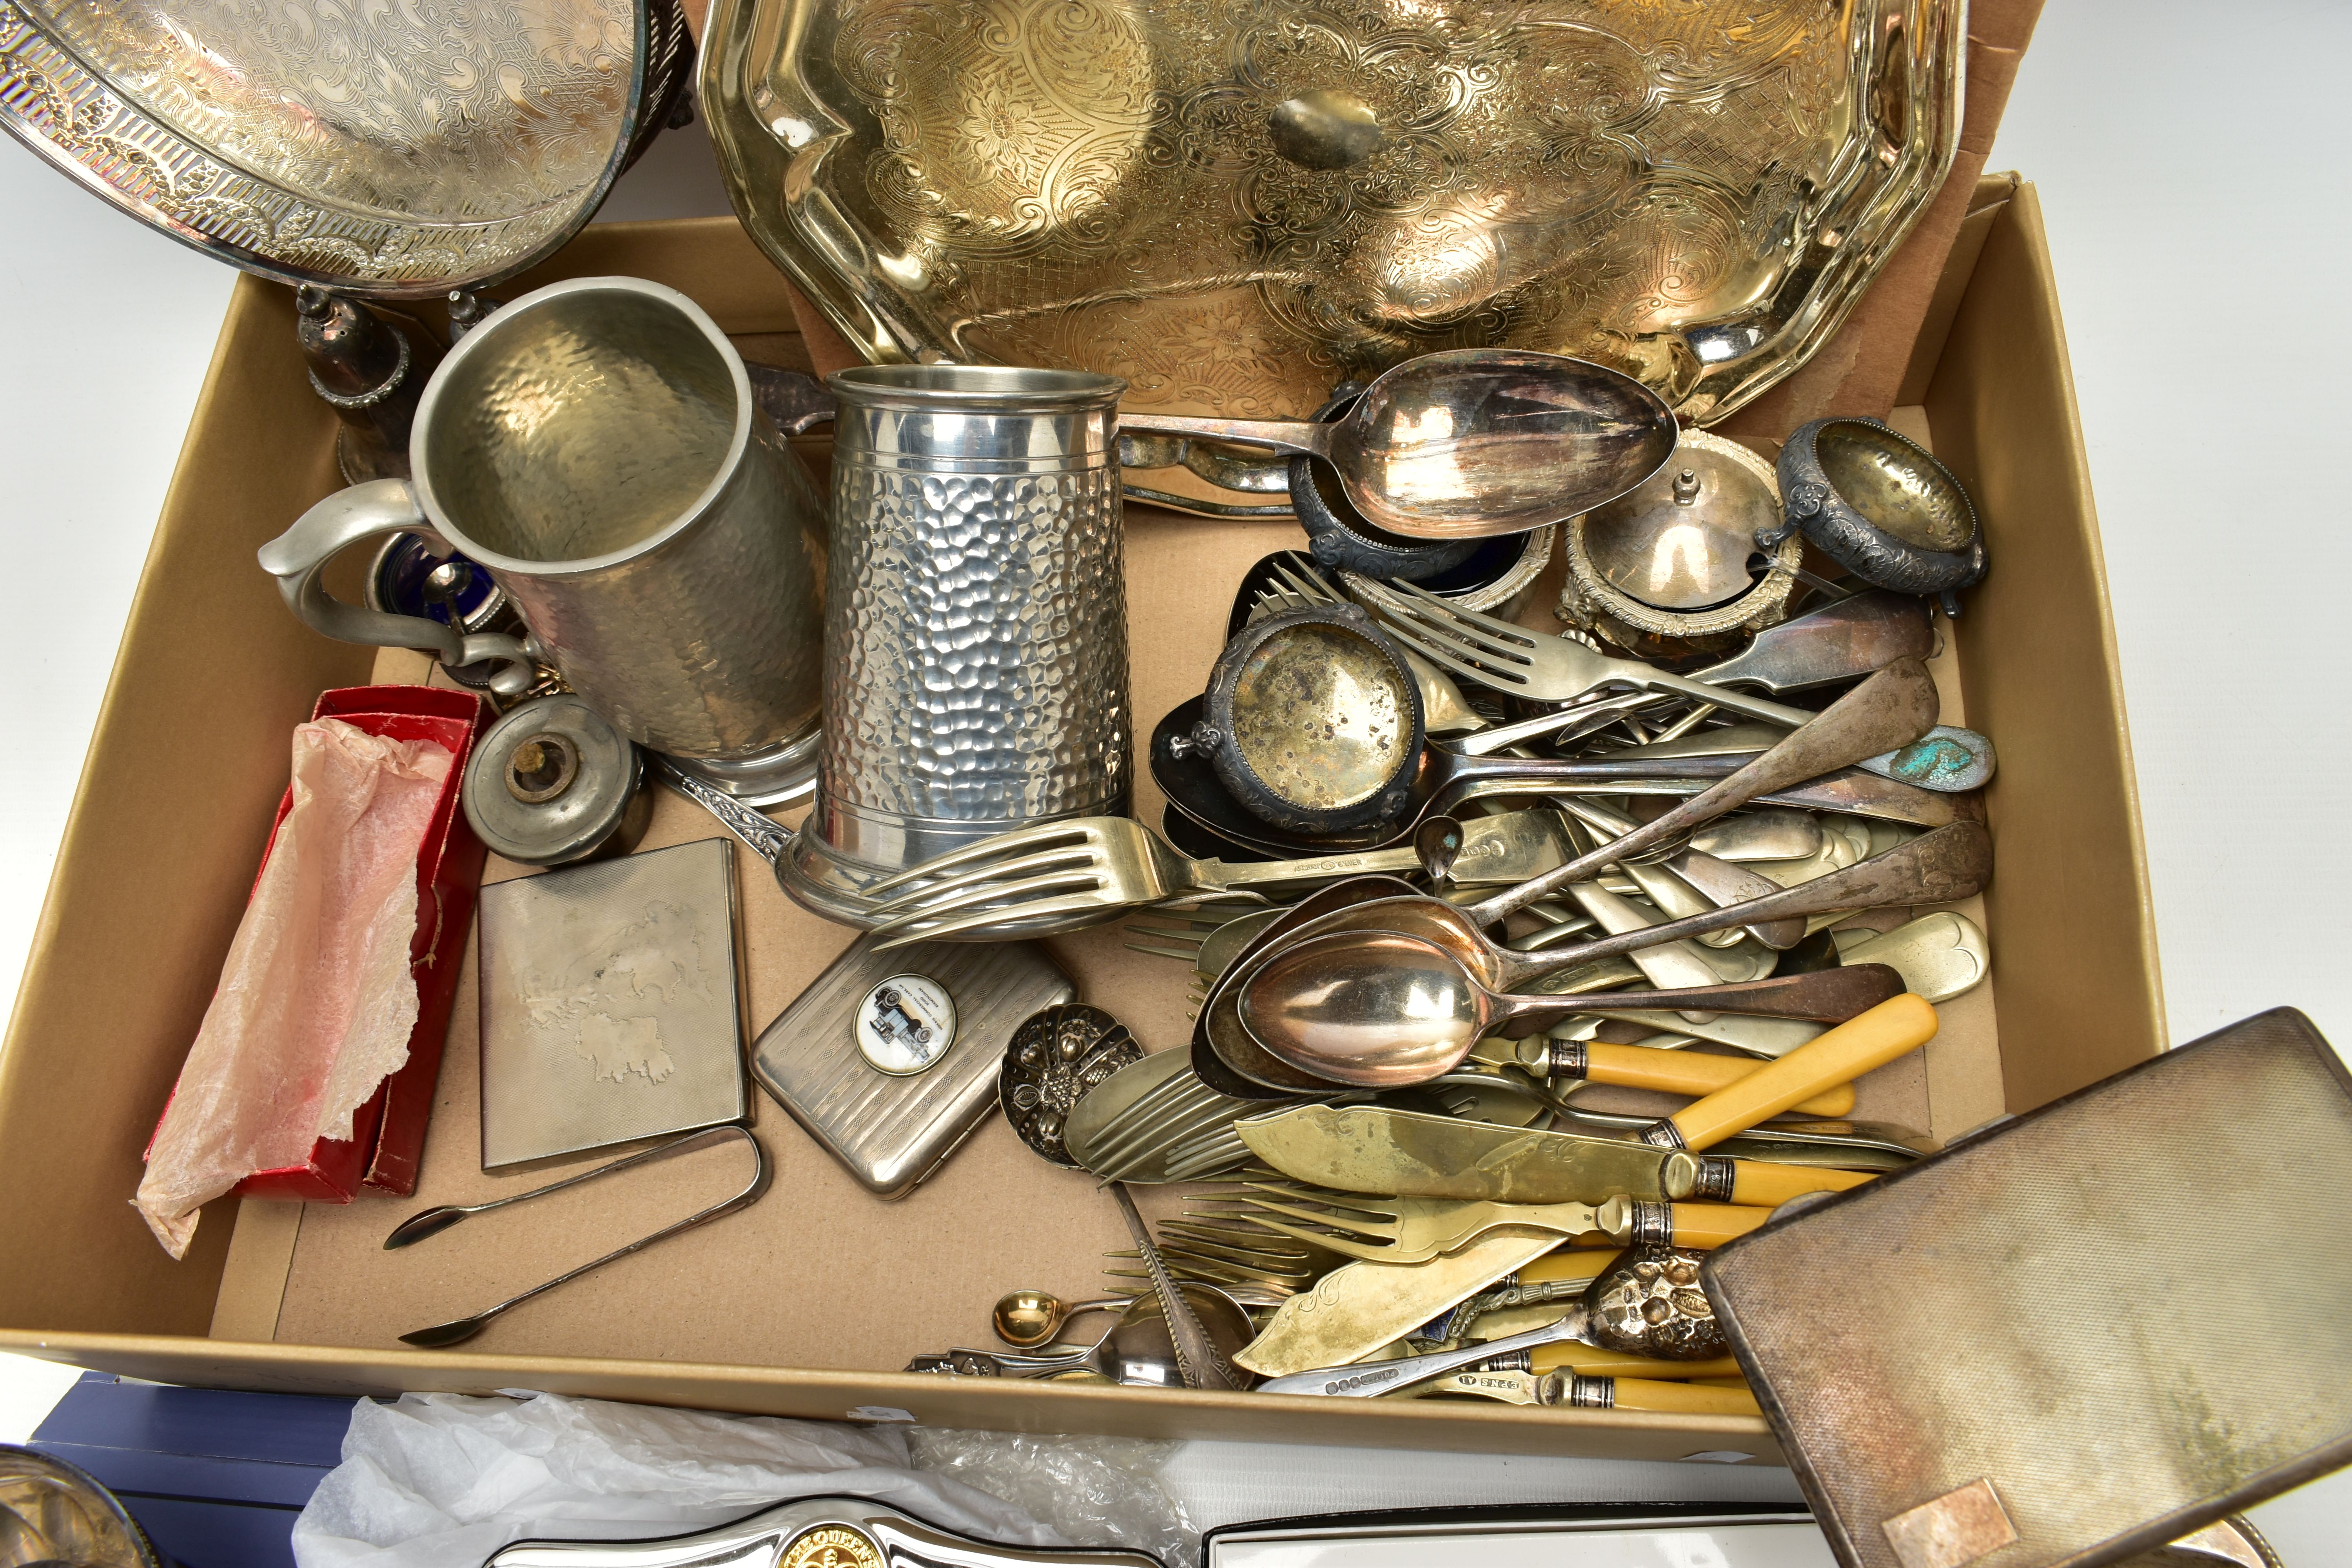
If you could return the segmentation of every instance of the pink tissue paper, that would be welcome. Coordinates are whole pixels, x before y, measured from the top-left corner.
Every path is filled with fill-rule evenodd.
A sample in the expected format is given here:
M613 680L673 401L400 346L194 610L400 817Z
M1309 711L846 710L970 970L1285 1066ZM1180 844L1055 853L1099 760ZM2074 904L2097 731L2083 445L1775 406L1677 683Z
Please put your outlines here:
M329 718L301 724L293 734L292 808L281 825L225 963L220 981L152 1142L134 1204L172 1257L184 1257L204 1205L254 1173L303 1164L320 1139L351 1139L353 1114L405 1060L420 1005L409 954L417 918L416 859L454 758L446 748L429 741L393 741Z

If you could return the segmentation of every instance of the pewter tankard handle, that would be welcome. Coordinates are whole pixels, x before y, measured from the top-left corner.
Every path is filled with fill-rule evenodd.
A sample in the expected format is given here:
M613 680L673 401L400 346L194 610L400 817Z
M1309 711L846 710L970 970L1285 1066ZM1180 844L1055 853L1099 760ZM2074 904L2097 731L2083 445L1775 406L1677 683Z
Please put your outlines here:
M426 520L409 480L385 478L344 489L316 503L285 532L257 552L260 564L275 577L288 607L303 622L327 637L360 645L419 648L435 654L445 665L457 667L488 659L506 660L506 667L491 679L490 689L502 696L518 696L529 689L537 677L533 660L525 644L509 635L460 633L456 627L424 618L368 609L334 599L320 581L326 563L348 544L394 532L416 532L446 551L452 548Z

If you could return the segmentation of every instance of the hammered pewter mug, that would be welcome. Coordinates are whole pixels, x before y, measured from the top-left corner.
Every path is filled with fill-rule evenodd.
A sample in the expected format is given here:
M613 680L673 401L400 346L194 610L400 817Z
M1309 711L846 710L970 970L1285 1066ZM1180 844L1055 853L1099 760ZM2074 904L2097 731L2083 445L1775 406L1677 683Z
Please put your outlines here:
M870 927L864 889L881 878L1017 826L1055 818L1124 814L1130 787L1128 641L1117 431L1121 380L1090 373L943 364L848 368L828 378L838 401L833 465L833 541L826 595L824 732L816 803L778 872L788 892L809 908L842 922Z
M803 465L756 405L743 361L710 318L680 292L644 279L604 278L567 280L520 297L465 334L436 371L420 399L411 447L413 479L355 485L322 500L258 553L295 615L321 633L348 642L428 649L451 667L504 658L491 689L509 697L529 688L534 661L553 668L579 698L636 744L702 763L718 787L757 799L744 783L765 764L813 753L820 704L825 526L824 505ZM392 532L415 532L483 566L525 620L529 637L465 635L437 621L358 607L330 597L320 581L325 563L348 544Z

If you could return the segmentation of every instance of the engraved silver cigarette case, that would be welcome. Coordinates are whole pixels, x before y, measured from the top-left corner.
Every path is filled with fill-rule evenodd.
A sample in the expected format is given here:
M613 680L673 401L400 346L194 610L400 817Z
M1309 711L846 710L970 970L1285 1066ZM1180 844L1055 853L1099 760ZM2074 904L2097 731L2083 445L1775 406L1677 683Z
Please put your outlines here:
M482 1162L485 1170L742 1120L750 1110L738 987L731 841L713 838L500 883L482 889L479 904Z

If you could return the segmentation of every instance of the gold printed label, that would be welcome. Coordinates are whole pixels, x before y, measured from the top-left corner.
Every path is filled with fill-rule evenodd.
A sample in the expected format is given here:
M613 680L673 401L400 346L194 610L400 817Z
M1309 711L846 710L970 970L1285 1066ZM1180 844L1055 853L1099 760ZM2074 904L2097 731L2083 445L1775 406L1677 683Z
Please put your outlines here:
M825 1524L806 1531L787 1545L777 1568L883 1568L884 1558L876 1544L861 1531L847 1525Z

